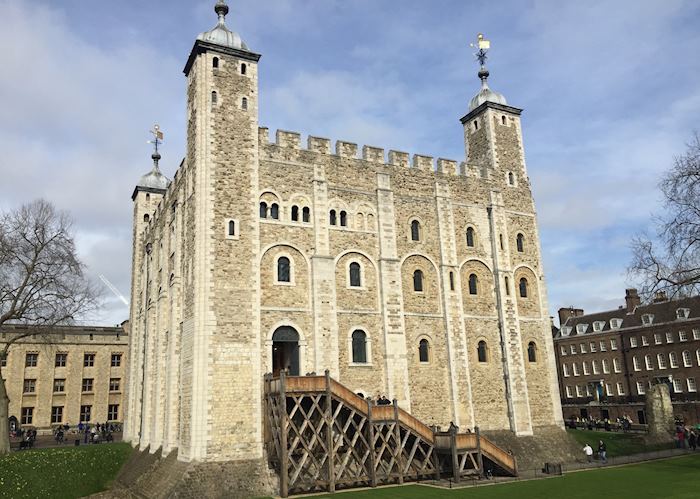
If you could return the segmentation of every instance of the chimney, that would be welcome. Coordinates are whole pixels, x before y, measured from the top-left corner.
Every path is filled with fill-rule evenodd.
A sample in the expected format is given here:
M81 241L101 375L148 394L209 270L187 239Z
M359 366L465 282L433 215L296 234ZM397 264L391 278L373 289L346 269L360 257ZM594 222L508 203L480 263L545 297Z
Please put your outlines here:
M564 325L567 320L571 317L579 317L584 315L584 309L577 309L571 306L567 308L559 308L558 312L560 327Z
M664 290L660 290L655 293L655 296L653 300L653 303L658 303L667 301L667 296L665 291Z
M638 294L637 289L633 288L628 288L630 289L626 289L626 294L625 298L627 311L629 314L633 313L634 309L641 304L641 300Z

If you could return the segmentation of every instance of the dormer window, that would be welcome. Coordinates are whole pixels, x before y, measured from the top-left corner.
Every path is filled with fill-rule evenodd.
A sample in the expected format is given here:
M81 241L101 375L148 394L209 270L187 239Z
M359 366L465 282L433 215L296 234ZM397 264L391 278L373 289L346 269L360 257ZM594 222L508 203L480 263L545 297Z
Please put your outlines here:
M588 327L588 324L577 324L576 329L577 334L584 334L586 331Z
M572 327L570 326L565 326L561 328L562 337L563 336L569 336L572 330Z
M677 308L676 313L677 319L686 319L689 317L690 313L690 309L686 308Z
M623 320L618 318L614 318L610 320L610 328L613 329L618 329L621 327Z
M643 314L641 318L644 325L650 325L652 324L654 319L654 315L652 314Z
M605 323L602 321L595 321L593 324L593 331L597 332L602 331L603 328Z

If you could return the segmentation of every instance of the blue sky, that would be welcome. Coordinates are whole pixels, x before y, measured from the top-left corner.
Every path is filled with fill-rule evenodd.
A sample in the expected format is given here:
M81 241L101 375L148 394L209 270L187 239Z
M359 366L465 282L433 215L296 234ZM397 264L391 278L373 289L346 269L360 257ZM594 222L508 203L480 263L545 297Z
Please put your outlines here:
M468 44L481 31L492 41L489 83L515 106L521 108L526 157L538 211L551 314L561 306L576 305L591 311L616 307L633 281L626 275L631 234L650 229L650 213L662 209L656 185L661 173L671 165L673 155L682 153L693 129L700 129L700 3L693 1L426 1L231 0L227 22L261 58L260 67L260 125L462 161L464 150L460 119L478 88L477 67ZM182 70L196 35L214 26L213 0L88 2L83 0L43 1L0 0L0 128L0 208L6 209L41 196L74 214L80 253L93 275L103 274L128 297L130 283L131 193L138 178L150 169L148 130L157 121L166 134L161 167L170 178L184 153L185 82ZM128 310L109 294L99 322L116 323L127 317Z

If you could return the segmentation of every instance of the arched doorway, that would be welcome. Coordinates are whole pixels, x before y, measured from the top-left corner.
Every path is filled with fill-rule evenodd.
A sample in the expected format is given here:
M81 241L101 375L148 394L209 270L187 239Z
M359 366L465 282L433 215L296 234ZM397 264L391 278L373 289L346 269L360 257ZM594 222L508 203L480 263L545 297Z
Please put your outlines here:
M17 431L19 427L17 418L14 416L10 416L8 421L9 425L9 431L13 433Z
M278 376L281 370L287 370L288 375L299 376L299 336L297 332L293 327L287 326L282 326L275 330L272 339L272 352L273 376Z

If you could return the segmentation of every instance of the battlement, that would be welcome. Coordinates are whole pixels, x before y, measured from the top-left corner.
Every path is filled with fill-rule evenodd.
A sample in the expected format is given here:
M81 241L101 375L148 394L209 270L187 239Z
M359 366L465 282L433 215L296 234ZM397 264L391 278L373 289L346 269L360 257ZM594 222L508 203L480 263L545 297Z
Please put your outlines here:
M276 130L274 143L270 142L269 128L259 126L259 143L262 148L269 146L336 156L341 158L361 160L372 164L400 167L439 174L447 176L466 176L472 173L476 174L476 168L471 168L464 162L441 158L418 154L411 155L405 151L389 150L386 156L384 148L364 145L360 148L357 143L341 140L336 140L334 151L331 146L331 139L308 135L306 148L302 148L302 133L283 130ZM359 156L357 150L361 150Z

